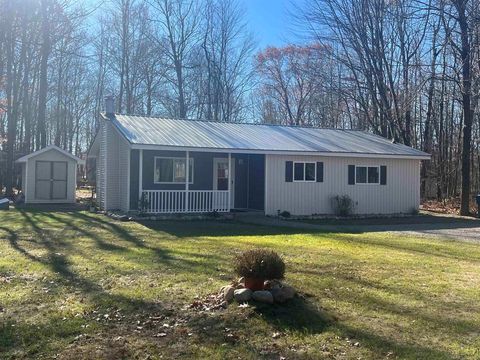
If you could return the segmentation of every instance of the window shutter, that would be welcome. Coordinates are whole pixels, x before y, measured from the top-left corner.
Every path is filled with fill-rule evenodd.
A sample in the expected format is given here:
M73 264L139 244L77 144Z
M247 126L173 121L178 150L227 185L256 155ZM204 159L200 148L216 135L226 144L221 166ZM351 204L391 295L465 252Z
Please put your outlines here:
M286 161L285 166L285 181L288 182L293 182L293 161Z
M323 182L324 180L324 163L322 162L317 162L316 165L316 182Z
M348 165L348 184L351 185L355 185L355 165Z
M385 166L380 166L380 184L382 185L386 185L387 183L387 167Z

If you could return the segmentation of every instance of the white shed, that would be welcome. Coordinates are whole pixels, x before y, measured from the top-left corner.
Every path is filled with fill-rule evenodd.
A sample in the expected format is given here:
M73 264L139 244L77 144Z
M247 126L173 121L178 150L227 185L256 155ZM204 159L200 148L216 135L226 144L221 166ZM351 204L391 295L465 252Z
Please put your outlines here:
M42 149L19 158L16 162L21 164L22 168L22 190L25 197L25 203L74 203L77 178L77 165L85 162L53 144Z

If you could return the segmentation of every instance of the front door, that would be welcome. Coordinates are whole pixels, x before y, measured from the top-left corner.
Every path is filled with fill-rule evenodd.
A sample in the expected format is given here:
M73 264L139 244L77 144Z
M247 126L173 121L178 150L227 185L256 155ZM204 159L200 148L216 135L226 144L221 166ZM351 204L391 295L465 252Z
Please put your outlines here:
M231 204L231 208L234 208L234 184L235 174L235 162L232 157L231 164L231 177L228 171L228 158L213 158L213 190L228 190L229 178L230 180L230 190Z
M35 199L40 200L67 200L67 173L68 175L67 166L68 166L67 162L61 161L36 161L35 184Z

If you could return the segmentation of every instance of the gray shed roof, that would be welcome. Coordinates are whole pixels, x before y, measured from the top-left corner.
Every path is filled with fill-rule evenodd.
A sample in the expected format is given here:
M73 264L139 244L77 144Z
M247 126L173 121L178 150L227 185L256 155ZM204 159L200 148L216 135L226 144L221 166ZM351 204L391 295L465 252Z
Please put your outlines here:
M206 150L221 150L246 151L264 153L309 153L331 155L384 156L430 158L430 154L399 144L395 144L385 138L362 131L269 125L212 122L123 115L115 115L115 117L108 117L129 142L133 145L152 147L157 146L179 148L200 148Z

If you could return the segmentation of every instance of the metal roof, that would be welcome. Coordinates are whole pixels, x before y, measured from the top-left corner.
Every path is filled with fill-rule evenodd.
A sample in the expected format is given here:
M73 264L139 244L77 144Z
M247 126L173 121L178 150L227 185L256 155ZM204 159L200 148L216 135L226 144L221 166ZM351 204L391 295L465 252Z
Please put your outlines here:
M385 138L362 131L352 130L331 129L255 124L214 122L122 115L104 117L112 122L131 144L180 148L196 148L218 150L256 151L264 153L272 152L291 153L311 153L357 155L385 155L399 157L409 157L430 158L429 154L423 152L401 144L396 144Z

